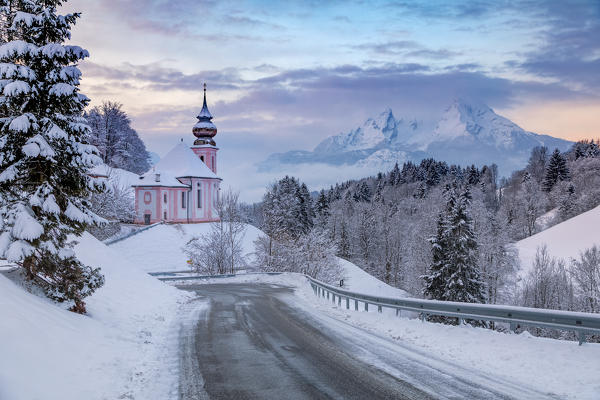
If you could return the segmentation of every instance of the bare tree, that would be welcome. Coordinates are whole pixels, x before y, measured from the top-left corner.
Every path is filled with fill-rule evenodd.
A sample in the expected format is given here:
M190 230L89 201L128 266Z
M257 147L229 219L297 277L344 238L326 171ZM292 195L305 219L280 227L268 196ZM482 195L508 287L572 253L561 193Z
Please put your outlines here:
M221 220L211 224L209 233L192 239L184 246L184 251L188 256L194 269L198 272L210 275L217 274L234 273L246 264L242 247L246 226L243 220L238 201L240 194L227 190L224 194L219 196L216 202L215 208Z
M600 250L596 245L581 253L579 260L572 260L570 272L577 285L578 294L580 298L582 311L596 313L600 313Z

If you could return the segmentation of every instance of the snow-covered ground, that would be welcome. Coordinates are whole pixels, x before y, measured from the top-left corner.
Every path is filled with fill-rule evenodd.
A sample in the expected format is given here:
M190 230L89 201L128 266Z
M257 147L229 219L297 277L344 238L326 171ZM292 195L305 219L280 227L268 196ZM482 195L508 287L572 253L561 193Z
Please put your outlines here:
M572 258L578 258L580 253L586 249L596 245L600 246L600 206L595 208L547 229L541 232L520 241L514 244L518 251L521 264L520 277L524 277L532 267L538 247L546 245L550 255L554 257L561 258L568 262Z
M340 307L324 299L317 299L303 275L283 274L274 276L256 275L240 275L233 278L209 279L203 283L247 282L269 283L296 287L295 294L288 301L308 312L328 326L343 330L348 324L359 327L373 334L373 341L392 341L403 348L403 354L418 359L424 357L423 361L435 368L437 360L454 364L473 373L465 379L476 379L480 374L492 378L496 377L513 383L517 388L521 386L556 395L559 399L597 400L600 389L600 344L585 343L582 347L575 342L533 337L529 333L509 334L468 326L449 326L396 316L393 310L384 309L382 314L377 313L375 306L368 312L364 312L361 304L358 312L345 309L345 303ZM373 358L364 358L367 363L377 363ZM368 357L357 349L357 357ZM186 281L197 285L200 281ZM386 365L377 365L385 370ZM187 283L180 280L177 284Z
M182 249L188 241L195 237L209 233L211 224L206 222L199 224L165 224L159 225L119 242L113 244L109 246L122 253L132 264L139 265L144 271L149 272L184 271L189 269L187 258ZM249 262L253 262L254 242L262 231L248 224L243 241L243 252Z
M359 293L373 295L377 295L385 297L405 297L410 295L403 290L391 286L383 282L369 274L354 264L344 259L338 258L344 274L344 289Z
M161 399L176 398L178 361L177 344L178 329L176 321L178 310L189 296L149 276L115 250L108 247L86 233L76 248L77 257L88 266L101 267L106 279L106 284L87 300L88 315L83 316L72 313L47 299L30 293L0 274L0 399L20 400L49 399Z
M163 272L188 270L187 258L182 249L191 238L210 232L210 222L202 224L159 225L119 242L112 244L111 247L120 252L130 260L132 264L139 265L147 272ZM372 276L351 262L339 258L344 277L344 288L360 293L386 296L390 297L407 296L406 292L388 285ZM243 250L248 262L253 263L254 242L258 236L264 233L252 225L247 225L246 233L243 242Z

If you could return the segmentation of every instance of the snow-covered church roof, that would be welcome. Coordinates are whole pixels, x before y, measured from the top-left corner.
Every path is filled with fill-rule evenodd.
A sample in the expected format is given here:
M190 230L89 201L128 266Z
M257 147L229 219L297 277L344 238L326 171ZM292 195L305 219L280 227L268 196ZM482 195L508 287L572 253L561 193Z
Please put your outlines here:
M179 181L178 178L190 177L197 178L219 179L216 174L209 169L206 165L184 142L180 142L149 171L140 177L138 182L132 186L149 186L172 187L187 187L189 186ZM157 182L157 174L159 179Z
M177 178L186 177L208 178L219 179L215 173L210 170L207 166L184 142L180 142L166 155L155 165L155 170L167 172Z

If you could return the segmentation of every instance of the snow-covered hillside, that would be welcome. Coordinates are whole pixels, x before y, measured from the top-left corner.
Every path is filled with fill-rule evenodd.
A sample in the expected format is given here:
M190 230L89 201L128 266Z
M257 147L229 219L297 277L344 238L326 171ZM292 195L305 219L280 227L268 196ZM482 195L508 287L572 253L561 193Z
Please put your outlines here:
M110 246L123 254L130 262L141 266L144 271L149 272L180 271L188 269L187 258L183 251L183 247L190 240L210 232L210 222L200 224L165 224L157 226L114 244ZM243 252L249 263L253 261L252 255L254 251L254 242L262 231L248 224L243 242Z
M511 121L497 114L485 104L457 99L432 124L408 118L395 118L391 109L387 109L377 117L368 119L360 126L348 132L328 137L316 146L313 151L295 151L273 154L259 166L264 170L277 170L288 165L308 163L323 163L331 165L354 165L367 169L366 174L389 170L397 162L413 161L417 162L428 157L465 166L470 164L481 165L495 163L499 166L500 174L507 176L513 171L524 167L533 147L543 145L551 149L558 148L563 151L569 148L572 143L565 140L526 131Z
M572 258L577 258L582 251L595 245L600 246L600 205L598 207L565 221L539 233L517 242L515 246L519 252L519 256L521 264L520 276L524 277L531 268L533 264L538 247L546 245L550 255L554 257L561 258L568 262Z
M93 399L174 398L177 392L177 361L176 340L166 338L177 335L177 331L171 331L179 302L186 298L181 292L160 282L141 271L135 263L126 262L123 256L86 233L76 248L76 255L87 265L101 267L106 279L105 285L86 301L89 315L83 316L69 312L45 298L31 294L0 274L0 399L21 400L43 399L48 400Z

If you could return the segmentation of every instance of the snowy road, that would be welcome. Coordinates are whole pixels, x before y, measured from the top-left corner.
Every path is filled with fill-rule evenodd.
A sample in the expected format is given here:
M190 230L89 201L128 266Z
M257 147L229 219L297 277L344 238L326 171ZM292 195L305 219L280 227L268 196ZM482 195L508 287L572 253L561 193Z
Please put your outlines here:
M181 289L196 291L201 299L206 299L194 314L195 322L182 329L180 399L419 399L442 398L495 399L538 399L545 398L544 394L510 384L472 370L458 367L364 331L325 315L316 314L295 305L294 289L264 284L228 284L185 286Z

